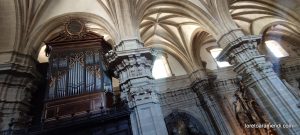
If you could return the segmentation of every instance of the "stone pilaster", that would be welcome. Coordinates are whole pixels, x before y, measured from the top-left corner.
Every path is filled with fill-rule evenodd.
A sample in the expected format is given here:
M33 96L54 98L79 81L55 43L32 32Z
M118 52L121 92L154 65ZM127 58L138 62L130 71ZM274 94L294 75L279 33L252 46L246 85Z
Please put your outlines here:
M228 135L233 134L233 133L225 117L222 113L221 109L218 104L213 97L209 93L212 89L211 85L209 83L208 78L200 79L199 77L197 80L193 81L192 86L193 91L195 92L200 100L201 106L206 112L211 121L211 124L214 129L216 133L214 134L224 135Z
M26 128L28 126L28 122L30 122L31 118L28 113L30 112L31 102L30 104L32 93L37 89L38 83L38 79L40 78L40 74L36 70L35 60L31 56L14 52L10 52L11 58L10 63L0 64L0 111L1 109L0 118L0 130L6 130L8 129L17 130Z
M268 115L270 120L271 120L272 124L288 124L294 126L293 128L277 128L275 129L278 133L283 134L300 134L300 109L296 107L298 102L296 98L288 89L275 73L272 68L272 64L269 62L267 62L264 56L259 54L257 47L262 37L259 36L244 36L237 39L231 42L226 46L218 57L219 61L228 61L235 66L233 70L242 76L244 84L259 104Z
M121 97L122 99L128 102L129 107L132 111L131 115L130 115L133 134L136 135L167 135L167 131L157 94L157 90L153 86L153 81L151 69L152 69L152 54L148 48L144 48L142 44L137 40L122 41L116 48L116 51L111 51L106 55L108 59L110 67L114 71L114 75L120 80L121 92L122 90Z

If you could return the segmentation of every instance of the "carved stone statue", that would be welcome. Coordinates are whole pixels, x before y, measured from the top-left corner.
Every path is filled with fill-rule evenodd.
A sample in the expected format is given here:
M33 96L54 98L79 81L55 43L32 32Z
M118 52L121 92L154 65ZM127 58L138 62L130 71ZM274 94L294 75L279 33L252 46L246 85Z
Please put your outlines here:
M273 129L267 128L245 128L246 123L247 124L255 124L259 125L264 124L268 124L269 122L267 119L266 115L262 112L260 107L259 106L248 91L246 89L243 83L241 78L238 77L238 83L239 89L234 93L235 100L233 103L235 111L235 115L237 120L239 124L243 130L244 134L249 135L276 135L276 133Z

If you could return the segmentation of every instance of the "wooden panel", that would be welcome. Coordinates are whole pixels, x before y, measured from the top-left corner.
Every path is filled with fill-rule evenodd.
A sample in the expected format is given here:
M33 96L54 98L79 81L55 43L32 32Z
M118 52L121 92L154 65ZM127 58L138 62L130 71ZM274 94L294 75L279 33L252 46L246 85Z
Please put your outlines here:
M49 118L55 117L56 113L56 108L54 107L50 107L52 108L47 108L46 117Z
M89 111L90 109L90 102L92 101L88 100L81 100L83 101L74 102L61 105L59 107L58 115L61 116L67 115L72 114L70 115L75 114L80 112Z
M46 122L49 121L71 117L77 116L78 115L82 115L86 114L90 112L98 111L102 109L107 109L112 106L112 95L110 94L106 94L103 92L94 92L96 93L92 93L78 96L68 97L57 100L49 101L46 104L45 109L46 115L45 113L45 118Z

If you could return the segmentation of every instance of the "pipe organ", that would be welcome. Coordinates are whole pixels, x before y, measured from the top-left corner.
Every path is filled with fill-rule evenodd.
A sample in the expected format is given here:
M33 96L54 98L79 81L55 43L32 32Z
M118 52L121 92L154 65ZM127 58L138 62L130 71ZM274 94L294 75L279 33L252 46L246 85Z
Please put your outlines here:
M48 79L48 86L44 110L44 116L45 122L56 121L54 120L67 118L107 109L112 105L112 85L111 78L108 72L106 59L104 59L104 55L111 47L103 38L91 32L86 31L83 23L77 20L72 20L65 25L65 30L52 39L46 42L46 54L50 54L49 58Z
M80 50L73 50L70 52L62 52L58 51L58 52L52 54L50 59L49 82L49 88L47 98L50 99L54 99L78 95L85 93L89 93L98 91L102 91L111 92L111 83L110 79L108 75L105 71L106 70L103 61L102 63L101 49L96 49L90 48L92 49L86 49L82 51Z

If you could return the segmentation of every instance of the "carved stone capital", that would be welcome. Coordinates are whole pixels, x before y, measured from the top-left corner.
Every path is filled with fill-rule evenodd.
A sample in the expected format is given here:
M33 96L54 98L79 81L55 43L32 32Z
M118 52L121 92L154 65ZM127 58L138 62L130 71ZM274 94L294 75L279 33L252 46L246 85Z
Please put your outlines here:
M127 101L130 108L142 104L151 102L158 103L159 101L156 94L157 92L153 86L152 67L152 60L153 56L150 49L146 48L140 48L135 50L117 51L110 51L106 54L109 64L110 69L112 69L115 76L120 79L120 84L122 92L122 98Z
M267 62L264 56L259 54L257 47L260 41L260 36L245 36L235 40L227 45L218 57L218 60L226 60L230 62L234 65L234 71L242 76L244 85L250 92L256 100L258 104L262 105L262 109L268 114L270 120L275 123L293 123L298 120L299 116L298 111L296 106L299 102L293 94L282 81L278 77L272 68L272 64L269 62ZM282 134L299 134L299 128L292 128L290 129L281 129L277 130ZM285 116L280 114L285 113Z
M201 69L200 69L193 71L190 75L190 79L195 82L196 82L202 79L207 79L207 75L205 70Z
M261 36L257 36L249 35L251 36L247 36L241 37L232 42L228 44L217 58L218 60L223 61L225 60L229 62L233 65L234 65L234 71L243 76L245 82L247 82L246 85L247 86L254 83L254 82L270 76L276 75L273 70L272 68L272 64L270 62L266 62L264 55L260 55L257 49L257 45L258 45L261 39Z
M217 58L217 60L222 61L230 61L231 58L234 57L235 53L241 52L247 48L251 48L256 49L258 44L259 44L261 40L261 36L251 35L247 36L240 37L233 41L228 43L224 48L222 52L221 52ZM233 52L234 48L236 50ZM239 49L236 49L237 48Z
M226 33L222 36L221 36L217 42L220 46L220 47L224 48L230 43L239 38L244 36L244 35L241 29L239 28L235 29L234 29Z
M209 84L208 79L198 79L194 81L193 81L191 85L191 87L194 92L199 93L199 92L202 93L209 87Z
M107 58L110 66L109 67L114 71L114 75L120 79L121 83L129 79L130 78L134 78L138 77L145 76L151 77L151 74L149 74L152 68L152 56L149 48L142 48L137 50L123 51L109 51L106 55ZM124 74L124 72L127 72L127 75Z

